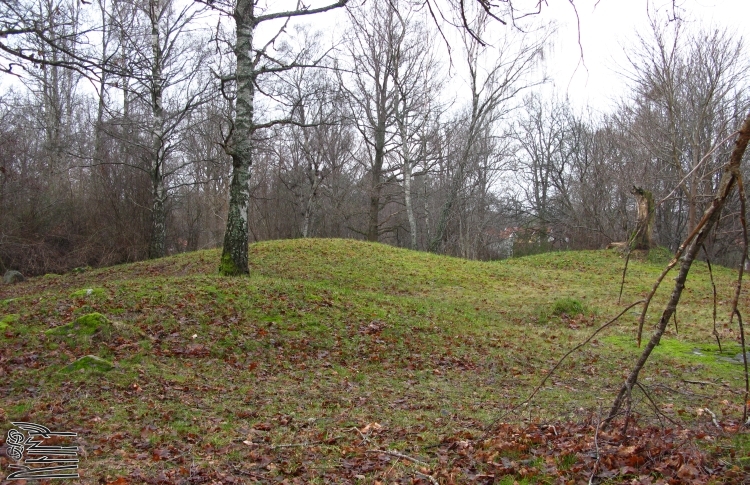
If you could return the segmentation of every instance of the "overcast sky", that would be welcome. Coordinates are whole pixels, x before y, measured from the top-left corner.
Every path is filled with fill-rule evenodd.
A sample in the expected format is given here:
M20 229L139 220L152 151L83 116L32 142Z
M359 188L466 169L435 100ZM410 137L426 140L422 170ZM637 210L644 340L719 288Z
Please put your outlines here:
M574 0L580 20L580 33L584 65L578 65L580 54L575 12L567 0L548 0L549 4L544 15L557 20L559 28L557 40L548 59L547 71L552 76L557 90L568 96L573 104L580 109L588 104L597 111L608 111L616 100L627 88L624 77L617 75L617 71L626 68L627 64L622 50L635 40L637 30L646 33L649 27L649 13L665 24L672 9L670 0ZM690 23L729 28L744 36L750 31L747 25L750 18L750 0L677 0L677 14Z

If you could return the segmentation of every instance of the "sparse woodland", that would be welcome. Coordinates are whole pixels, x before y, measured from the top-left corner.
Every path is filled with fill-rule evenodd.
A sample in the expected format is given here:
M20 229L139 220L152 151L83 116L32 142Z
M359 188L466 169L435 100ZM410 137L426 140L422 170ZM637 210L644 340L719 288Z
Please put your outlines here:
M611 113L580 112L542 85L547 46L553 35L541 15L524 19L523 29L502 25L478 6L467 5L453 27L408 2L331 3L312 16L304 8L290 18L253 3L99 0L93 3L49 0L37 3L2 3L3 89L0 104L0 257L6 267L31 275L67 271L75 267L109 265L204 248L278 238L317 237L359 238L472 259L495 259L550 250L599 248L628 238L636 225L637 202L630 192L634 185L652 192L655 203L653 243L674 250L697 223L718 184L737 130L748 108L748 57L742 53L743 39L731 32L660 19L628 50L630 89ZM705 245L713 261L737 265L741 256L739 202L732 199ZM334 15L339 19L340 39L317 31L311 19Z
M0 397L0 418L75 426L92 455L83 483L384 483L590 483L748 483L750 388L743 313L749 301L742 282L748 250L744 156L750 136L750 57L738 33L680 19L675 10L651 13L651 24L626 51L628 87L610 112L579 109L549 87L544 75L556 33L543 11L525 10L512 2L324 0L310 5L253 0L0 0L0 272L17 278L0 287ZM545 254L557 250L598 249L611 245L624 250ZM83 358L107 366L87 373ZM632 251L656 248L653 254L631 260ZM615 397L607 415L601 401ZM677 266L673 289L666 275Z

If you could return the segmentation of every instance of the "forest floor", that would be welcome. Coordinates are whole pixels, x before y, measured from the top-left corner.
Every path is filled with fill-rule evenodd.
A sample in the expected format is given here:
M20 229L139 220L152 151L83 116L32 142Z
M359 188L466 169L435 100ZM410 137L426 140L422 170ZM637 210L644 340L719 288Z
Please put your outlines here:
M38 423L53 430L78 433L69 442L79 447L78 481L85 484L232 483L430 484L469 483L750 483L750 433L742 428L745 384L736 319L730 327L728 317L737 271L713 267L718 299L716 328L723 348L719 351L713 332L713 292L706 263L695 263L673 325L643 371L634 395L632 419L624 433L622 418L606 430L600 424L639 351L634 340L640 307L634 308L563 362L530 403L522 404L562 356L630 304L643 298L668 260L663 256L630 261L621 304L617 303L624 260L614 251L560 252L494 262L476 262L348 240L288 240L255 244L250 247L251 276L238 278L218 277L219 252L211 250L115 267L39 277L0 288L0 430L8 431L14 422ZM89 335L82 329L47 332L96 311L112 323ZM75 360L91 353L115 364L111 371L65 370ZM658 320L671 287L669 276L649 309L645 338ZM12 472L10 458L1 456L0 480ZM744 290L739 307L749 314L750 299Z

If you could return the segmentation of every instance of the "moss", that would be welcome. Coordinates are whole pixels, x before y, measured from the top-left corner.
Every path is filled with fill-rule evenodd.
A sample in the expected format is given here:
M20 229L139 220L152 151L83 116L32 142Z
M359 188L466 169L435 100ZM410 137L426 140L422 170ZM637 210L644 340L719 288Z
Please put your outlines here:
M658 360L670 363L674 368L683 367L687 369L698 365L705 366L708 370L703 372L715 376L732 379L741 377L742 367L736 355L742 351L738 344L724 341L721 352L716 344L687 342L671 338L662 337L659 344L653 351L653 357ZM633 336L610 336L603 340L617 347L636 351L640 353ZM647 333L644 340L651 338Z
M248 273L245 271L241 271L241 269L237 267L229 253L224 253L221 258L219 270L219 274L225 276L238 276Z
M673 252L667 248L659 246L650 249L647 254L646 261L653 264L664 265L668 264L674 256Z
M7 328L12 324L16 323L20 319L20 315L16 314L10 314L0 318L0 331L1 331Z
M95 312L81 316L71 323L50 329L45 332L50 335L67 335L72 334L89 336L101 331L110 329L111 325L108 319L100 313Z
M69 373L79 371L87 371L106 372L111 370L114 368L114 364L106 360L94 355L87 355L81 358L61 369L60 372L65 373Z
M563 315L573 316L585 313L585 309L582 303L577 299L565 297L556 300L553 306L552 314L558 316Z

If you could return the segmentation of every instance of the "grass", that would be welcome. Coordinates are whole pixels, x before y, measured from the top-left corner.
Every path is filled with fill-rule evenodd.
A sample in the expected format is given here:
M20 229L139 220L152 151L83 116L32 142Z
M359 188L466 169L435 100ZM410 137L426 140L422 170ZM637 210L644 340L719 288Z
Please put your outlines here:
M81 467L84 483L106 483L138 469L145 477L196 466L250 477L261 466L265 474L290 477L335 474L360 457L354 450L354 443L423 456L448 436L481 434L483 427L521 402L566 352L627 304L644 297L663 266L655 262L631 260L621 306L616 304L623 261L614 250L552 253L496 262L475 262L348 240L289 240L251 245L251 277L218 276L219 251L204 251L123 266L77 272L54 278L33 278L19 285L0 287L1 349L0 420L28 421L67 431L76 430L90 451ZM724 353L714 346L710 283L704 263L695 264L678 313L678 333L671 329L642 376L653 398L674 418L694 422L710 420L696 409L711 408L720 418L741 415L742 366L722 359L738 351L736 326L726 321L736 273L724 268L713 268L719 294L718 322ZM507 415L504 420L574 420L609 403L639 352L634 343L638 317L635 310L586 347L568 359L531 404ZM54 338L44 332L97 312L112 322L115 331L86 340ZM87 353L115 363L110 372L58 372ZM671 287L665 285L651 306L646 327L655 325ZM283 459L271 467L259 450L283 453ZM648 419L654 413L641 395L636 408ZM392 476L409 476L409 466L394 462ZM374 483L377 474L363 467L361 483ZM561 457L563 467L575 466L575 455ZM740 308L749 306L744 293Z

